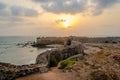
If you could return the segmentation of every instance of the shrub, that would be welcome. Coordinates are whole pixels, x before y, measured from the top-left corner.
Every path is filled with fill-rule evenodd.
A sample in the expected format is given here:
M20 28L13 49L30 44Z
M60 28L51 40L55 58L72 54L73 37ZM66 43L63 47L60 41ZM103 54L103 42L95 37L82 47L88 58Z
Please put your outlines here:
M58 62L56 58L53 56L50 58L50 67L54 67L57 66Z
M59 69L63 69L67 67L71 66L75 64L75 60L71 59L70 59L63 61L60 65Z

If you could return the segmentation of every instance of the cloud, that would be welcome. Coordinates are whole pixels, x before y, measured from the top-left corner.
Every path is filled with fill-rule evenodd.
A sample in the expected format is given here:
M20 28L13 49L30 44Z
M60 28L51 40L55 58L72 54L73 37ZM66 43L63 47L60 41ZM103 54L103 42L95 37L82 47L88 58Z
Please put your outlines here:
M10 14L11 13L7 10L3 9L1 10L0 11L0 16L5 17L5 16L9 16Z
M54 13L58 14L56 13L68 13L72 14L81 13L87 13L89 12L94 15L98 15L102 14L105 9L110 7L114 5L118 2L120 1L118 0L32 0L35 2L40 3L41 7L46 11Z
M14 17L10 17L8 20L11 22L23 22L24 20L22 18Z
M0 16L6 17L4 16L8 17L9 16L24 16L29 17L38 16L39 14L37 10L32 9L18 6L14 6L10 7L4 3L0 2Z
M64 19L60 19L56 20L56 22L57 24L62 23L67 21Z
M0 2L0 9L2 9L6 8L6 4Z
M36 10L28 8L17 6L9 6L3 3L0 3L0 22L9 24L10 23L14 24L17 23L23 23L21 24L28 22L24 20L26 19L25 18L28 18L35 17L39 15L39 14ZM26 17L24 18L22 17Z
M79 0L81 1L77 0L44 0L46 1L40 0L35 0L36 2L40 2L41 3L42 1L41 7L45 10L49 12L58 13L71 13L72 14L84 11L85 8L87 3L86 4L87 0Z
M39 2L46 2L55 1L53 0L34 0L32 1Z
M92 5L94 9L93 14L94 15L98 15L102 13L103 13L103 11L107 8L111 7L117 3L119 3L120 1L120 0L92 0L92 4L93 3L96 5Z
M2 17L9 15L9 13L7 9L6 11L7 5L5 4L0 2L0 16L4 16Z
M10 23L21 23L22 22L23 24L24 20L25 19L18 17L1 17L0 15L0 20L1 22Z
M93 0L93 3L94 1L97 5L97 7L102 8L110 7L111 6L120 1L118 0Z
M26 16L30 17L39 15L39 13L35 10L27 8L25 8L17 6L13 6L12 8L11 6L11 12L13 16Z

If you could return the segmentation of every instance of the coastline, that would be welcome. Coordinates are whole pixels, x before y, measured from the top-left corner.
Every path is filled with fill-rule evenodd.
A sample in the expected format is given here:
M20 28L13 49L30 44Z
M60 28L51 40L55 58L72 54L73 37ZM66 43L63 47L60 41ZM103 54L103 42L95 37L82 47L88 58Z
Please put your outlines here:
M76 60L78 60L72 67L68 67L62 70L71 74L72 73L73 75L73 73L78 75L79 73L84 75L82 75L76 76L78 78L82 77L83 78L82 80L84 80L83 76L84 77L87 76L89 76L89 79L93 78L97 78L99 80L99 78L101 79L100 75L104 75L107 80L109 80L109 78L112 78L112 75L115 75L116 80L119 80L119 76L118 78L119 73L117 72L116 74L110 74L109 71L109 69L107 73L104 72L107 71L106 67L112 68L115 69L115 71L112 72L116 72L116 66L118 71L119 71L118 66L119 68L119 61L120 59L119 52L116 52L120 49L119 44L113 43L84 43L84 44L79 42L79 41L72 40L70 46L68 42L64 42L68 45L63 44L65 45L64 46L53 50L49 50L42 53L38 55L36 59L36 63L34 64L24 65L18 66L12 65L8 63L9 64L1 63L0 66L0 79L3 80L7 80L5 79L12 80L18 78L19 80L19 76L22 80L22 77L29 75L28 78L28 80L31 75L35 75L35 73L39 75L42 73L48 73L49 76L49 71L51 73L49 70L51 69L51 59L54 58L56 59L57 63L57 65L53 66L52 67L56 67L59 63L60 62L70 58L72 58ZM88 71L86 74L86 70ZM78 56L79 54L80 56L80 57ZM54 71L54 70L55 69L51 70ZM44 74L42 75L46 76ZM93 79L93 80L97 80L95 79ZM114 53L115 51L115 54L112 53ZM114 64L116 65L111 65ZM62 74L64 73L59 73ZM89 73L90 75L87 74ZM86 78L86 80L87 80L87 77ZM47 79L42 79L45 80ZM97 75L98 73L98 77ZM75 74L74 76L75 78ZM32 80L34 80L33 78ZM75 80L77 80L76 78ZM81 70L82 69L84 70ZM79 71L81 72L78 72ZM94 74L95 73L97 74Z
M9 64L4 64L4 63L2 64L1 62L0 67L1 71L0 72L0 78L1 80L5 80L7 79L12 80L16 78L31 74L38 72L41 73L48 72L48 70L50 66L49 67L50 63L50 58L54 57L52 56L57 57L55 58L59 60L57 61L60 61L68 58L74 55L78 54L82 54L82 50L83 51L81 46L80 44L76 45L78 44L74 45L73 45L61 48L62 49L57 49L44 52L37 56L39 57L36 58L36 62L35 64L25 65L17 66ZM61 56L63 57L59 58L60 56L58 55L63 55ZM58 53L63 53L61 54L56 54Z

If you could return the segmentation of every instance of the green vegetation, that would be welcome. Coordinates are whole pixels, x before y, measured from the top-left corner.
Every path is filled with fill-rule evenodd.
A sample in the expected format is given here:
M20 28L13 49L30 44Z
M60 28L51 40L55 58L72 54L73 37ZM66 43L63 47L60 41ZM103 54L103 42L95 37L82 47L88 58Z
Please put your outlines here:
M76 61L72 59L68 59L68 60L63 61L60 65L59 69L63 69L70 66L74 65Z
M54 56L50 58L50 67L54 67L57 66L58 62L56 58Z

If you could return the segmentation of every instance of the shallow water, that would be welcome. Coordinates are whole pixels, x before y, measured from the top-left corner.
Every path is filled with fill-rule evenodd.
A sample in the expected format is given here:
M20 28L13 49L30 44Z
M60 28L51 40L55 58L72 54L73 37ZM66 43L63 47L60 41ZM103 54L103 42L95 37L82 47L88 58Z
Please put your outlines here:
M47 48L34 48L30 46L24 47L17 46L16 44L20 43L24 43L30 41L35 41L35 37L0 37L0 62L11 63L11 64L20 65L31 64L35 63L35 62L37 55L38 55L43 52L47 50L49 49Z

